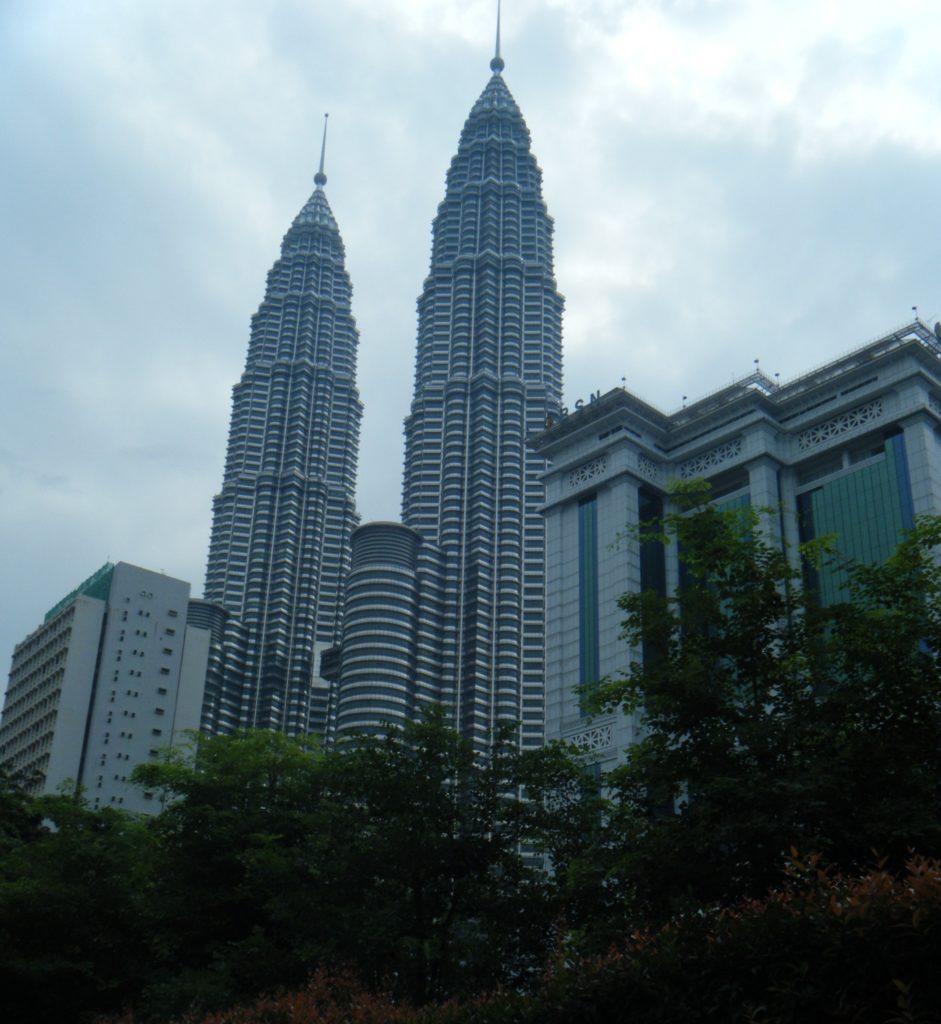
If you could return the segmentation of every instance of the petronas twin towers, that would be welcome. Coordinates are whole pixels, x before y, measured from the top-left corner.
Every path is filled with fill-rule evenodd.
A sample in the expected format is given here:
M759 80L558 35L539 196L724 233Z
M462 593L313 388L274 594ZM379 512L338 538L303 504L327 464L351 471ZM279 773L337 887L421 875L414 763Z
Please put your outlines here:
M521 112L504 82L498 44L491 77L464 125L434 224L430 270L420 297L415 386L406 432L402 523L359 524L354 501L361 409L355 382L357 336L341 237L323 191L323 159L313 194L284 237L280 258L269 273L265 297L253 320L246 370L235 388L223 490L216 496L205 598L223 608L227 619L224 664L208 691L202 726L211 732L252 727L332 734L381 729L419 717L429 701L445 705L454 726L484 751L498 723L519 723L522 745L542 743L544 679L544 464L525 444L561 406L561 300L552 268L552 224L541 196L541 175Z

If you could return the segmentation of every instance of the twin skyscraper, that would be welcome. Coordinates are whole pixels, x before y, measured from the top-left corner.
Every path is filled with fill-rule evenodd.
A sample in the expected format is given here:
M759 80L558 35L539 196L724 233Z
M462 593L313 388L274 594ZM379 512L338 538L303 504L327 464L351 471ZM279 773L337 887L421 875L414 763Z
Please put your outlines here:
M214 630L216 652L207 681L202 728L212 732L269 727L295 734L380 730L418 718L430 702L443 704L454 727L484 752L498 723L520 723L521 744L538 746L543 740L545 616L542 460L525 444L562 406L561 298L552 273L552 225L541 194L541 176L523 117L503 79L498 37L491 77L466 120L434 223L430 269L419 301L416 372L411 410L406 420L402 522L359 525L354 500L362 407L356 386L357 334L341 236L324 192L323 156L312 195L287 232L252 327L245 372L235 388L223 487L215 499L205 594L207 624Z

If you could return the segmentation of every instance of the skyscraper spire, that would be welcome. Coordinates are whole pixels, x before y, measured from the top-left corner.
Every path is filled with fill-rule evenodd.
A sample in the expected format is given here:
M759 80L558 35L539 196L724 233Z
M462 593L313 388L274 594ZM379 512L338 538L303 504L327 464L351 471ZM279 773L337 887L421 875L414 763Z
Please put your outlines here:
M499 35L491 75L465 122L433 225L430 270L419 298L415 387L406 423L403 524L378 523L360 527L352 539L351 572L347 583L336 717L337 736L360 730L383 731L419 718L431 702L446 706L451 724L485 755L499 726L519 722L521 747L542 745L544 712L544 609L545 533L542 515L545 463L525 442L561 410L561 324L563 300L556 288L552 260L552 222L541 193L541 173L531 149L528 128L500 72Z
M284 235L280 255L269 273L264 297L252 320L245 371L233 390L231 429L221 492L215 498L205 592L207 600L222 607L244 632L244 655L237 664L228 660L217 685L207 689L202 726L208 732L227 732L241 728L269 728L302 735L325 732L329 688L321 675L320 654L339 640L344 587L349 565L351 534L358 521L354 503L361 408L356 382L358 334L351 307L352 290L341 235L323 189L326 120L316 187Z
M324 124L321 150L319 168L314 178L314 182L318 189L323 187L327 182L327 177L324 171L325 153L325 149L327 133L327 125L329 114L325 112L324 117Z
M497 20L496 31L495 54L490 63L491 70L495 73L502 72L505 66L505 63L501 56L500 51L501 0L498 0L497 7Z

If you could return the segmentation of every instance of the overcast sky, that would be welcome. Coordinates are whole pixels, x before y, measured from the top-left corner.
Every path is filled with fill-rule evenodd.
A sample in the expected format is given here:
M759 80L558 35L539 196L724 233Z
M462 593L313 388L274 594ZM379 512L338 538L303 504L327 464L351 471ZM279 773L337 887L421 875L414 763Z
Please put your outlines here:
M359 385L364 405L358 504L363 520L399 517L403 421L411 396L417 296L428 268L430 227L463 121L489 77L495 2L480 0L5 0L0 5L0 419L0 658L40 622L46 609L109 558L164 570L202 589L212 495L221 483L231 388L243 370L249 327L284 232L313 189L323 112L330 111L326 191L345 241L360 334ZM941 7L930 0L506 0L503 29L504 76L527 119L555 225L556 280L565 297L565 401L621 384L667 411L760 367L787 380L910 321L913 304L931 325L941 313Z

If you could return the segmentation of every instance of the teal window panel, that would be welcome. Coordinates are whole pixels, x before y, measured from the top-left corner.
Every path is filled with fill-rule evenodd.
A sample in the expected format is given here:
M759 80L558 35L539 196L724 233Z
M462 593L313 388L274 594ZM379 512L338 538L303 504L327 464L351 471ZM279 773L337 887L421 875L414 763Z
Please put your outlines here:
M886 439L884 446L885 457L799 496L798 503L802 541L830 534L836 536L836 557L818 570L808 567L804 571L807 585L816 591L822 604L827 605L846 599L847 572L840 564L841 559L870 564L886 560L893 552L901 531L913 524L911 489L903 434L897 434Z

